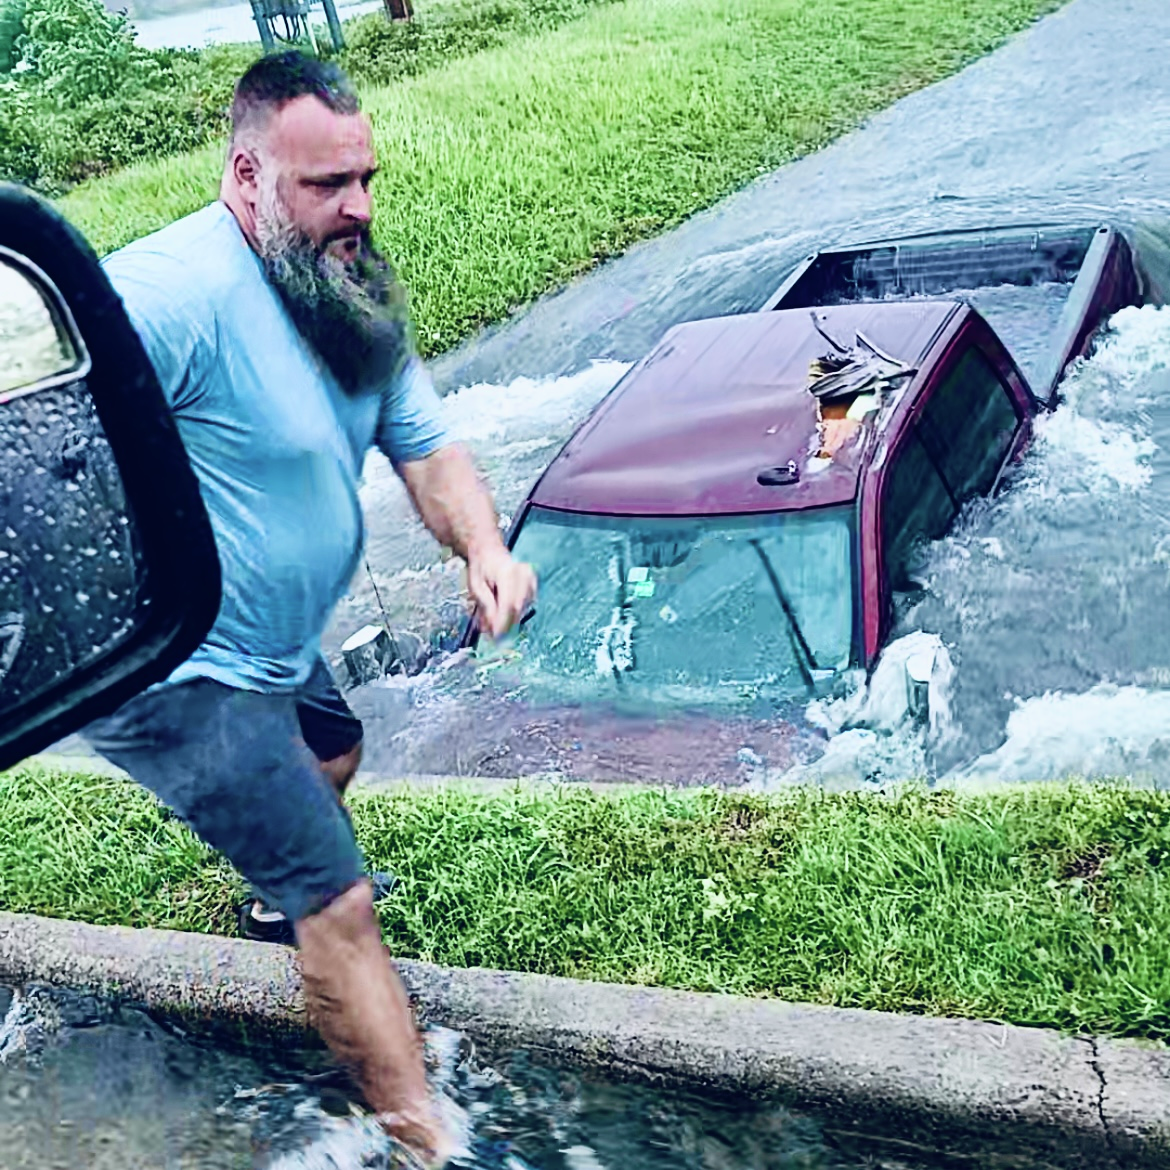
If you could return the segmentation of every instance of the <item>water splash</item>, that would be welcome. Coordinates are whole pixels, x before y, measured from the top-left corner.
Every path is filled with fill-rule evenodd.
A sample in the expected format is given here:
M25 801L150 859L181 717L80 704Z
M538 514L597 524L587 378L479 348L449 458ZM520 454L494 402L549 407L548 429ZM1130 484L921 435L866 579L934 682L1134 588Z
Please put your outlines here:
M952 704L954 668L948 648L937 635L917 630L893 642L885 649L869 679L854 677L852 689L840 699L812 701L805 712L809 722L829 734L829 742L820 758L756 780L752 786L766 789L809 783L831 790L879 786L909 777L921 778L931 774L931 755L956 734ZM924 710L919 709L911 693L910 671L925 680Z
M959 783L985 785L992 783L1053 780L1076 776L1088 779L1126 778L1131 784L1170 787L1170 691L1102 683L1081 694L1051 693L1021 701L1008 720L1004 744L955 771L949 779Z
M318 1123L319 1131L303 1148L283 1153L262 1164L262 1170L396 1170L423 1170L419 1161L403 1149L394 1147L374 1118L354 1116L343 1120L328 1118Z
M40 1053L48 1036L56 1030L56 1020L51 1005L34 995L18 989L14 992L0 1027L0 1065L7 1064L11 1059L35 1057Z
M474 444L506 437L510 442L538 440L542 443L557 443L560 434L573 429L582 416L604 396L630 367L629 363L596 359L580 372L567 376L544 378L519 377L505 385L480 382L460 389L444 397L444 412L448 423L462 440Z
M934 545L927 560L925 594L902 626L934 632L949 646L955 666L951 703L952 732L935 746L933 775L961 782L1050 778L1071 775L1132 775L1137 782L1157 782L1169 772L1161 760L1170 738L1170 644L1162 614L1170 598L1170 397L1170 310L1148 306L1119 312L1093 355L1075 365L1062 386L1063 404L1038 420L1034 444L998 498L970 505L950 536Z

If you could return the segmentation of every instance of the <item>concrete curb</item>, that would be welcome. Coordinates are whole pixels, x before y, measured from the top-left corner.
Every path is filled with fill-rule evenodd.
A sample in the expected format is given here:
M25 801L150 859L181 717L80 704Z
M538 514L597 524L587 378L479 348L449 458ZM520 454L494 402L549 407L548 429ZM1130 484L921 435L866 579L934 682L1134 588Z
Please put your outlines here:
M562 1063L603 1069L613 1074L733 1093L766 1094L824 1115L826 1128L843 1144L961 1156L968 1165L989 1157L1001 1166L1170 1167L1170 1050L984 1023L827 1008L483 970L453 970L405 960L398 964L421 1018L464 1031L490 1053L520 1048L555 1054ZM307 1029L296 954L287 948L185 933L98 926L0 913L0 983L63 985L127 1001L188 1024L250 1037L278 1034L303 1042Z

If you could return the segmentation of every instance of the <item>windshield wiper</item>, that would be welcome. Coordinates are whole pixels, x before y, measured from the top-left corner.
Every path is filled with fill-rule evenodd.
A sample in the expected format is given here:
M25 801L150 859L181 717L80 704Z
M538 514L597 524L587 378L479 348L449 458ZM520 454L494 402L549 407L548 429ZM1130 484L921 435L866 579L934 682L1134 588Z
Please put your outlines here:
M815 658L797 620L792 606L774 569L769 558L758 539L750 538L748 542L756 551L789 624L790 633L796 652L795 657L803 679L810 694L815 694L815 683L812 671L818 668Z

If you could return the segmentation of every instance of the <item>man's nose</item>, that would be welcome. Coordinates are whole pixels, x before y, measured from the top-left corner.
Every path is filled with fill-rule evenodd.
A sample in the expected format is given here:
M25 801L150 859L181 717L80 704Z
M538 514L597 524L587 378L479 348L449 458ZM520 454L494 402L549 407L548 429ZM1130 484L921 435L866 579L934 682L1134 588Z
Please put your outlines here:
M358 182L348 187L340 210L342 215L349 220L367 224L372 220L372 203L369 191Z

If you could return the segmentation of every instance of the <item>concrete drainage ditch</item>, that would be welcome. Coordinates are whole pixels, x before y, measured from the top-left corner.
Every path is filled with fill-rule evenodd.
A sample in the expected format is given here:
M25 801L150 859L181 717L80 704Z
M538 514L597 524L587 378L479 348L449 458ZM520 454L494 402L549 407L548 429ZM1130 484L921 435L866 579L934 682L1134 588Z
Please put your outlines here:
M1170 1050L984 1022L927 1018L473 969L459 970L402 960L399 965L421 1021L465 1033L488 1059L521 1051L570 1067L595 1070L609 1080L671 1086L746 1102L764 1100L815 1115L836 1149L857 1148L860 1157L898 1158L897 1165L1031 1167L1170 1167ZM65 987L138 1008L193 1033L234 1045L304 1047L309 1041L295 952L240 940L163 931L104 927L0 913L0 985Z

